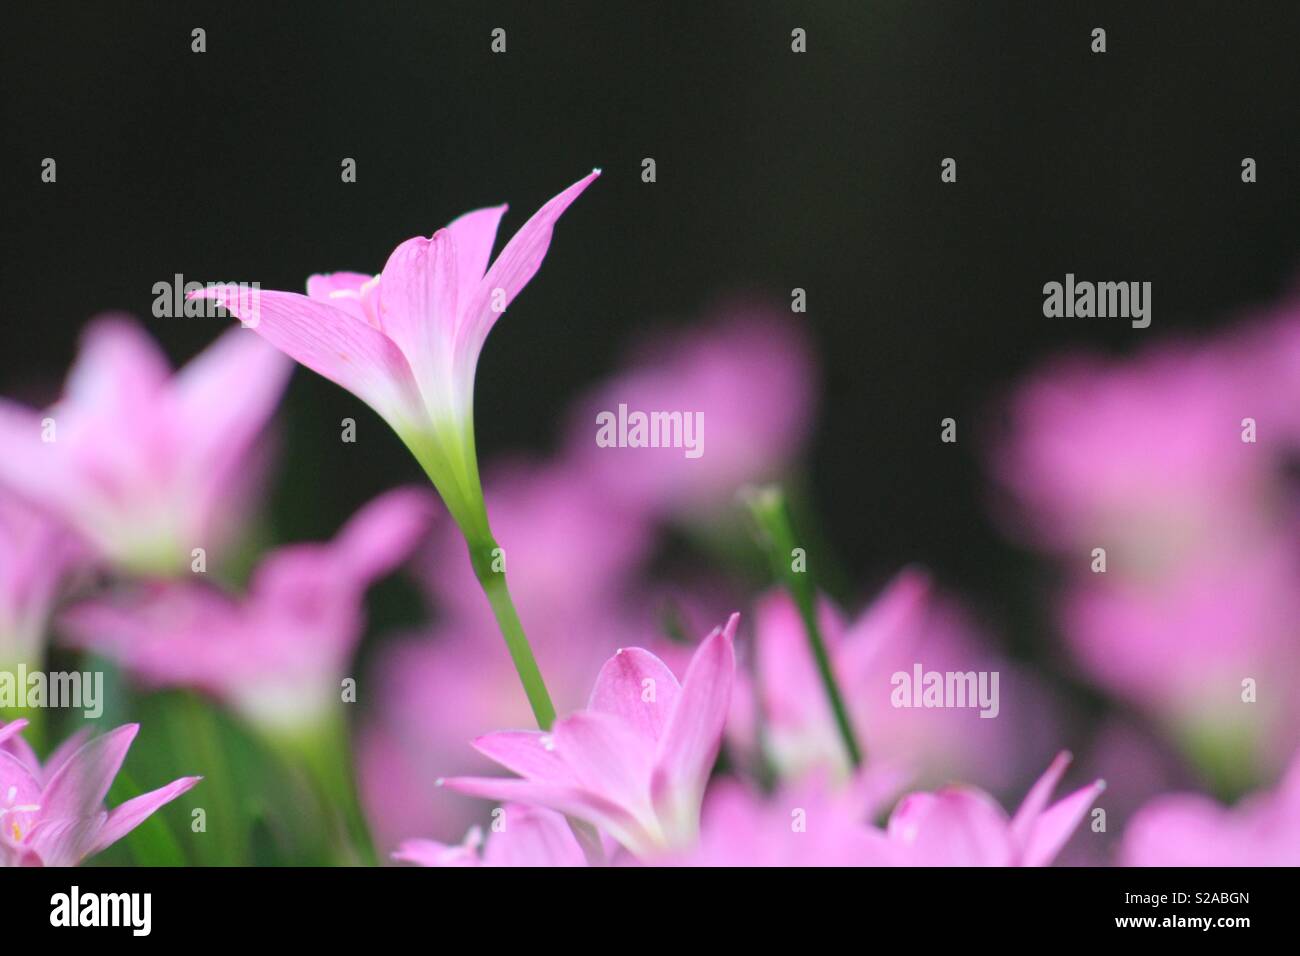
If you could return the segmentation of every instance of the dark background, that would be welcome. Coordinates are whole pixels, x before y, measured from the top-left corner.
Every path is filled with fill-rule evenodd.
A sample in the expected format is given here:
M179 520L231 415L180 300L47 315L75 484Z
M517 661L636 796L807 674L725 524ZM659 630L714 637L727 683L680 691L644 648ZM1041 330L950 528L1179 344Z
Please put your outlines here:
M615 368L629 341L649 329L694 321L726 292L760 292L785 305L794 286L808 289L808 321L824 367L822 410L812 456L813 487L847 568L864 583L916 559L996 610L1022 589L1026 562L993 527L975 424L1016 375L1067 346L1120 351L1221 322L1290 288L1300 256L1296 91L1300 89L1300 5L1293 3L985 3L951 2L529 3L152 4L7 4L2 52L3 344L0 391L34 400L53 398L86 318L111 307L140 314L176 360L187 359L220 331L214 319L151 319L152 286L180 271L188 281L259 281L264 289L298 289L311 271L377 271L395 244L478 206L509 200L508 235L544 200L597 165L606 174L566 215L542 270L487 346L477 378L480 456L553 445L565 405L582 386ZM300 370L281 416L287 454L273 494L278 537L324 537L371 494L420 474L403 446L351 395ZM1153 326L1133 331L1125 320L1045 320L1041 286L1069 271L1082 278L1153 281ZM337 422L351 413L374 439L340 447ZM939 444L940 418L962 422L958 446ZM939 183L940 159L958 159L958 184ZM1108 29L1108 53L1089 52L1092 27ZM1258 184L1241 184L1242 157L1259 161ZM358 183L340 183L342 157L358 160ZM44 156L58 160L58 184L39 181ZM489 32L507 29L508 53L491 54ZM790 52L790 30L808 30L808 53ZM190 53L191 28L207 29L207 53ZM658 183L641 183L640 160L657 159Z

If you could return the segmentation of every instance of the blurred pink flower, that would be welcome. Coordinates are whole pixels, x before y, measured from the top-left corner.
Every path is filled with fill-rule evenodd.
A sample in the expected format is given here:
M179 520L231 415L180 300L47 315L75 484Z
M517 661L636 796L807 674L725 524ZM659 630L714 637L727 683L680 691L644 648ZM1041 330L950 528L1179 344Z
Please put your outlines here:
M1194 751L1206 746L1259 768L1281 765L1300 743L1300 697L1290 691L1300 680L1300 623L1300 554L1283 541L1225 562L1213 558L1188 564L1167 580L1133 581L1119 577L1080 582L1063 596L1059 614L1079 660L1093 679L1164 722L1179 740ZM1244 699L1243 680L1253 680L1257 688L1253 699Z
M501 809L500 829L494 828L485 841L480 827L472 827L461 844L449 845L430 840L416 839L404 841L393 855L394 860L427 867L481 866L490 867L586 867L587 862L564 817L550 810L518 805L508 805Z
M885 865L890 859L886 834L871 825L871 818L896 795L902 776L873 766L857 775L848 787L832 786L825 775L814 774L764 797L751 786L733 778L719 780L710 787L704 803L698 848L668 861L677 865L766 867L785 866L862 866Z
M1121 863L1131 866L1300 866L1300 753L1296 754L1276 790L1256 793L1229 810L1204 795L1190 793L1165 795L1155 799L1137 813L1125 831L1121 853Z
M173 376L162 353L136 323L121 317L102 317L90 325L60 401L43 413L0 399L0 484L53 514L87 539L103 557L140 573L174 573L188 566L193 548L200 547L215 555L237 525L233 520L254 442L275 409L292 365L248 332L232 329Z
M234 288L213 287L193 295L214 299L290 357L359 397L384 418L419 460L471 544L490 540L480 490L473 431L473 391L479 353L498 318L538 271L547 252L556 221L598 175L598 169L550 200L513 236L493 262L490 256L505 205L471 211L431 236L408 239L393 250L379 276L345 272L311 276L306 294L263 290L251 303Z
M780 476L795 459L806 441L815 401L813 361L805 333L793 322L766 308L735 306L721 311L708 325L692 328L655 343L621 372L595 388L575 406L566 453L574 464L589 471L609 494L638 509L664 515L684 512L693 516L731 504L736 490L744 484ZM632 411L702 413L704 440L700 457L688 458L682 448L601 447L596 443L598 413L617 413L620 404Z
M124 725L100 737L88 740L77 734L58 748L43 767L27 744L18 735L27 721L16 721L0 728L0 866L75 866L128 834L159 808L192 788L202 778L186 776L158 789L129 800L110 811L104 811L104 800L139 729L137 724Z
M403 562L427 531L436 510L433 495L418 488L403 488L383 494L358 511L331 542L289 545L270 553L256 569L247 595L241 598L205 584L179 582L142 587L134 592L86 601L71 608L61 617L61 625L73 642L117 659L135 677L148 685L197 687L227 702L258 726L271 731L310 727L341 698L340 684L363 631L363 597L367 586Z
M973 788L952 786L933 793L914 793L901 798L887 823L888 847L886 857L890 865L927 866L1044 866L1051 863L1106 786L1101 780L1083 787L1048 807L1048 801L1070 762L1070 754L1062 752L1030 790L1014 816L1010 818L988 794Z
M79 562L83 552L77 541L58 523L0 490L0 671L21 664L35 668L44 660L47 625L64 578Z
M1126 360L1070 359L1033 376L1011 399L1009 428L991 464L1022 514L1018 529L1031 541L1060 553L1068 574L1057 614L1075 657L1094 681L1158 720L1202 766L1228 787L1276 770L1300 742L1300 701L1283 689L1300 679L1300 593L1299 498L1288 468L1300 445L1300 312L1293 303L1274 316L1199 341L1160 344ZM1093 573L1096 548L1105 548L1105 573ZM1258 685L1257 697L1247 700L1246 679Z
M641 857L694 844L698 831L700 804L719 749L731 691L735 665L733 642L738 616L733 614L726 627L717 629L701 643L681 684L660 659L640 648L622 649L602 669L587 707L556 722L550 732L513 731L490 734L473 742L477 749L517 774L520 778L462 777L445 780L446 787L471 795L550 808L596 825L634 854Z
M926 575L912 569L901 573L854 622L846 622L829 601L822 601L820 615L823 635L855 728L870 760L901 766L922 782L944 778L976 779L992 789L1004 789L1031 773L1025 763L1044 759L1052 715L1044 692L1025 672L980 643L973 630L952 607L933 595ZM760 739L764 755L784 778L795 779L812 770L830 771L834 777L846 777L850 766L811 653L798 611L785 592L772 592L759 600L755 613L754 674L739 677L737 694L754 700L747 721L739 707L729 729L729 742L740 752L752 751ZM983 673L998 678L992 717L980 717L981 706L926 708L893 706L895 673L913 677L917 663L927 672Z

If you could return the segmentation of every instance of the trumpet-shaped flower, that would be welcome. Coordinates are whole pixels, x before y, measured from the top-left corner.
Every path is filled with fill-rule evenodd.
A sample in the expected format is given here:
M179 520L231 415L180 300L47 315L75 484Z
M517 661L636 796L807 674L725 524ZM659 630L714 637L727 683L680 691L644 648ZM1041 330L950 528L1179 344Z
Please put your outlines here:
M192 295L214 299L284 353L359 397L389 423L420 462L473 547L490 542L475 452L472 406L474 381L479 354L496 320L541 267L558 218L600 173L596 170L550 200L508 241L497 258L488 265L504 205L471 211L429 237L410 238L395 248L378 276L343 272L310 276L306 294L263 290L255 300L241 299L235 287L212 287Z
M270 554L255 571L248 595L242 599L200 583L150 584L132 594L87 601L70 608L61 618L62 628L75 643L95 649L121 662L138 679L151 686L184 686L202 689L231 704L258 727L273 731L313 727L340 697L340 682L364 627L362 598L368 585L401 563L424 535L434 514L433 496L421 489L399 489L378 497L356 514L330 543L289 545Z
M43 413L0 399L0 484L53 514L89 541L103 557L140 573L174 572L189 565L194 547L212 551L224 543L252 447L274 409L293 366L247 331L231 330L173 376L161 351L136 324L121 317L104 317L90 324L61 399Z
M475 748L520 776L516 778L457 777L444 781L444 785L461 793L549 808L594 824L638 857L691 846L697 837L703 793L719 749L735 672L734 637L739 615L732 615L725 627L717 629L700 644L681 683L658 657L639 647L620 650L602 667L587 707L556 722L550 732L514 731L490 734L475 740Z
M398 861L426 867L484 866L489 867L565 867L586 865L584 854L563 816L550 810L520 805L506 805L495 819L502 824L501 829L494 828L485 841L480 827L472 827L460 845L450 845L427 839L405 840L392 857Z
M0 728L0 866L38 865L51 866L73 866L104 849L132 831L158 809L192 788L202 778L184 777L154 791L137 796L106 812L103 801L139 729L137 724L127 724L93 740L78 734L60 746L43 766L19 735L27 721L16 721Z

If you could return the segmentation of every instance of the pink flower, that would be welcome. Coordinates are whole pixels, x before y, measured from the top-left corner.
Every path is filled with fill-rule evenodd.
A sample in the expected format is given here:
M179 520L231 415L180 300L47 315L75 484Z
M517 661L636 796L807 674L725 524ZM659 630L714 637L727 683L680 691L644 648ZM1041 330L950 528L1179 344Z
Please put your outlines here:
M415 839L403 842L393 858L399 861L427 867L483 866L488 867L580 867L586 865L586 860L564 817L550 810L518 805L506 805L495 814L493 830L485 841L480 827L472 827L461 844L451 846L431 840Z
M829 601L822 601L819 618L831 661L858 736L870 760L903 766L922 783L957 776L998 790L1020 782L1049 755L1044 730L1050 731L1050 712L1043 694L1024 672L981 643L974 629L954 607L933 594L928 578L917 570L902 571L854 621L847 621ZM783 591L760 598L755 610L754 669L740 678L737 695L754 699L751 718L732 720L727 737L737 752L753 751L760 740L764 757L786 778L795 779L813 770L827 770L839 778L847 777L850 767L795 605ZM983 676L991 707L970 699L963 707L896 707L900 673L913 683L917 664L926 673L956 673Z
M669 863L694 866L873 866L886 864L890 858L886 834L870 825L870 818L898 793L901 775L875 766L855 776L848 787L832 786L824 774L813 774L768 796L758 794L753 787L734 779L719 780L710 787L704 803L699 846Z
M173 376L162 353L135 323L120 317L105 317L90 324L61 400L43 413L0 399L0 483L56 516L87 539L101 555L134 571L172 573L189 565L194 547L214 552L225 542L239 496L231 491L245 481L250 451L275 407L292 366L249 333L233 329Z
M607 488L605 493L633 507L661 515L697 515L732 504L735 491L743 485L781 476L805 444L815 402L813 361L806 337L798 325L767 308L736 305L723 309L713 321L652 344L636 356L630 365L578 401L571 423L567 455ZM599 414L617 415L620 404L630 412L699 414L703 427L696 457L688 457L684 447L603 447L597 444Z
M27 723L20 720L0 727L0 866L38 865L51 866L74 866L124 837L159 808L192 788L202 778L185 776L161 788L129 800L108 812L103 807L104 799L139 728L136 724L127 724L91 741L78 734L59 747L43 767L18 733Z
M1266 693L1264 685L1284 686L1300 677L1300 663L1294 651L1300 607L1297 499L1288 469L1300 445L1300 314L1292 303L1274 319L1237 328L1201 341L1162 343L1121 361L1075 356L1033 376L1009 402L1010 426L992 464L1017 506L1021 534L1060 554L1068 577L1057 615L1076 659L1095 682L1153 717L1220 783L1234 788L1282 765L1300 741L1300 706L1295 695ZM1260 685L1259 703L1244 702L1248 678Z
M888 861L893 865L924 866L1044 866L1051 863L1105 787L1101 780L1083 787L1048 807L1048 802L1070 761L1070 754L1062 752L1030 790L1014 817L1010 818L986 792L969 787L949 787L934 793L914 793L902 798L887 821Z
M1256 793L1229 810L1204 795L1189 793L1164 795L1153 800L1136 814L1125 831L1120 860L1130 866L1300 866L1300 753L1296 754L1278 787L1274 791Z
M0 490L0 670L21 664L35 668L43 661L47 623L64 577L77 563L82 551L78 544L59 524Z
M284 353L359 397L385 419L421 463L471 544L490 540L479 482L473 431L473 390L478 356L496 320L541 267L558 218L600 173L597 169L549 201L515 234L489 266L498 225L507 207L484 208L463 215L429 238L413 237L395 248L378 276L344 272L310 277L306 295L264 290L251 307L234 288L210 288L194 296L215 299Z
M72 608L61 618L62 627L74 642L119 660L136 678L151 686L197 686L231 704L255 724L271 731L311 726L342 698L340 684L363 629L363 596L368 585L400 564L425 534L435 511L432 496L419 489L400 489L381 496L360 510L330 543L289 545L271 553L255 571L248 594L243 599L197 582L147 586L129 595L87 601Z
M738 616L733 614L725 627L716 630L700 644L681 684L659 658L640 648L622 649L603 666L586 709L557 721L550 732L515 731L490 734L474 741L475 747L521 777L517 778L455 778L444 781L447 787L466 794L549 808L594 824L635 855L645 856L694 844L703 793L717 755L729 705L735 666L733 642Z
M1300 683L1300 662L1295 643L1300 612L1300 553L1286 541L1225 560L1210 554L1191 562L1167 579L1135 580L1109 574L1078 582L1060 600L1059 614L1077 660L1095 681L1155 718L1194 754L1207 748L1216 755L1214 771L1234 773L1233 783L1253 779L1258 772L1276 773L1300 744L1300 696L1280 690ZM1243 683L1249 677L1260 689L1257 700L1246 702Z

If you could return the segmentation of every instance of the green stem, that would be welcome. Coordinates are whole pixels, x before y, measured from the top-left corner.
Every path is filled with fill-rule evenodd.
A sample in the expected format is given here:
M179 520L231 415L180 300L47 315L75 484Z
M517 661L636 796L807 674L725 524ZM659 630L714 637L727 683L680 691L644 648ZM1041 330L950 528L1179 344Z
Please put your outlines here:
M312 780L327 813L337 810L345 833L360 863L367 866L377 866L378 858L361 803L353 771L346 721L340 717L329 719L328 725L292 740L291 745L298 753Z
M797 606L811 651L841 739L853 768L859 768L863 761L863 752L858 742L821 633L816 610L816 590L808 572L794 570L795 537L784 495L778 487L768 487L749 495L747 502L767 546L774 575L786 587Z
M504 570L496 570L502 552L490 537L484 545L470 544L470 554L475 573L489 602L539 727L543 730L549 730L556 717L555 709L509 593Z
M488 599L540 729L549 730L555 721L556 711L511 598L505 576L500 550L489 534L484 545L469 544L471 561L477 577ZM567 823L590 866L604 866L603 848L596 828L585 821L566 816Z

